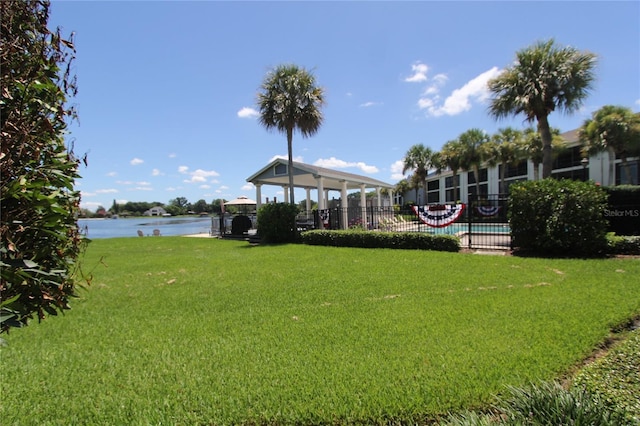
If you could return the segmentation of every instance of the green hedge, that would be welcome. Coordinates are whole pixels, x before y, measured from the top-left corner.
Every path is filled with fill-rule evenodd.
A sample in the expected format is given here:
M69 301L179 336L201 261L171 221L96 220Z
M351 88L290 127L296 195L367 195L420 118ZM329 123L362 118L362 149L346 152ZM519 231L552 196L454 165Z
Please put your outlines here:
M303 243L311 245L318 245L342 247L375 248L412 249L457 252L460 250L460 241L455 236L447 235L434 235L423 233L395 232L376 232L353 230L313 230L301 234L301 239Z
M517 249L548 256L588 257L605 255L607 251L607 242L606 235L608 223L603 214L606 208L607 195L603 189L591 182L583 182L568 180L545 179L538 181L517 182L510 187L509 210L509 219L512 235L512 245Z
M607 235L608 244L608 248L607 253L614 255L640 255L640 236L619 236L612 233Z

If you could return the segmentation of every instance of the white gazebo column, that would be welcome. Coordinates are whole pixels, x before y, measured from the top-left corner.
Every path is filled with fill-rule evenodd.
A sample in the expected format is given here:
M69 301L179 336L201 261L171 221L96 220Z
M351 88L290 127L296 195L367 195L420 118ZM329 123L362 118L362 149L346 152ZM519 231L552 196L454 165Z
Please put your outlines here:
M343 181L342 180L341 199L341 204L342 224L342 229L348 229L348 211L347 188L347 180Z
M319 176L315 178L317 182L318 204L318 210L322 210L326 208L325 199L324 180L323 177Z
M308 186L306 189L306 214L307 220L310 216L311 206L311 196L310 192L311 190Z
M284 201L287 205L289 202L289 187L287 186L283 186L284 196Z
M360 187L361 192L360 196L361 212L361 221L362 225L365 229L369 228L367 226L367 217L366 188L365 184L361 184Z
M381 189L380 187L376 187L376 191L377 205L379 211L382 206L381 193Z
M255 184L256 192L256 213L258 209L259 210L262 204L261 201L261 188L262 184Z

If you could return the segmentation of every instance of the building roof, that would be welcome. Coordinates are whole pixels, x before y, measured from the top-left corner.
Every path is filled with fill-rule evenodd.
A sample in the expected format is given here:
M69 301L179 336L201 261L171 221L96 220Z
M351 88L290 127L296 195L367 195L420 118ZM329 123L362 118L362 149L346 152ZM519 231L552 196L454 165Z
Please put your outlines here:
M359 189L362 184L371 188L384 188L393 189L395 185L364 176L334 170L298 162L293 162L294 180L294 186L301 188L310 188L314 189L318 187L317 177L324 177L323 186L325 190L342 190L343 181L347 183L347 189ZM268 185L287 186L289 181L288 178L287 168L288 160L281 158L277 158L263 168L245 180L255 185L259 184Z

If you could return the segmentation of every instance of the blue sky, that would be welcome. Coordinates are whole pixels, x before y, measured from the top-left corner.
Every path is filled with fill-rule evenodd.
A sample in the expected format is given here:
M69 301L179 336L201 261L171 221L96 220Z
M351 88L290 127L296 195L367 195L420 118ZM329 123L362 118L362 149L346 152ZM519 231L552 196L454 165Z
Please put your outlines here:
M159 2L53 1L50 26L61 26L64 33L75 32L79 94L74 100L81 120L70 128L77 154L88 153L88 167L82 166L78 183L84 208L110 207L113 201L158 201L163 203L180 196L192 202L244 195L255 198L255 190L245 180L277 156L286 156L286 136L263 129L256 118L256 95L267 71L280 64L293 63L311 70L325 91L324 125L311 139L295 133L293 143L295 160L368 176L393 184L401 179L402 159L409 147L420 142L436 150L470 128L480 128L491 134L503 126L527 127L522 117L496 122L487 113L486 81L514 61L516 51L546 38L598 54L597 81L583 108L573 115L551 114L549 123L565 132L578 127L601 105L616 104L640 111L640 2L429 2ZM284 200L282 187L264 186L262 196ZM296 201L304 199L304 191L296 192Z

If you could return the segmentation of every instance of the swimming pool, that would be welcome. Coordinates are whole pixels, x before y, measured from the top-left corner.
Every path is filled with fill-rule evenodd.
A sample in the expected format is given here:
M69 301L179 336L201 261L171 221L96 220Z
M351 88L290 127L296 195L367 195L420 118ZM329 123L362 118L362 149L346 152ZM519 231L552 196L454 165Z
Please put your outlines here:
M506 235L510 233L509 225L505 223L471 223L471 233L480 234L502 234ZM448 226L440 228L435 228L426 226L420 230L422 231L435 234L440 234L455 235L464 234L469 232L469 223L454 223Z

